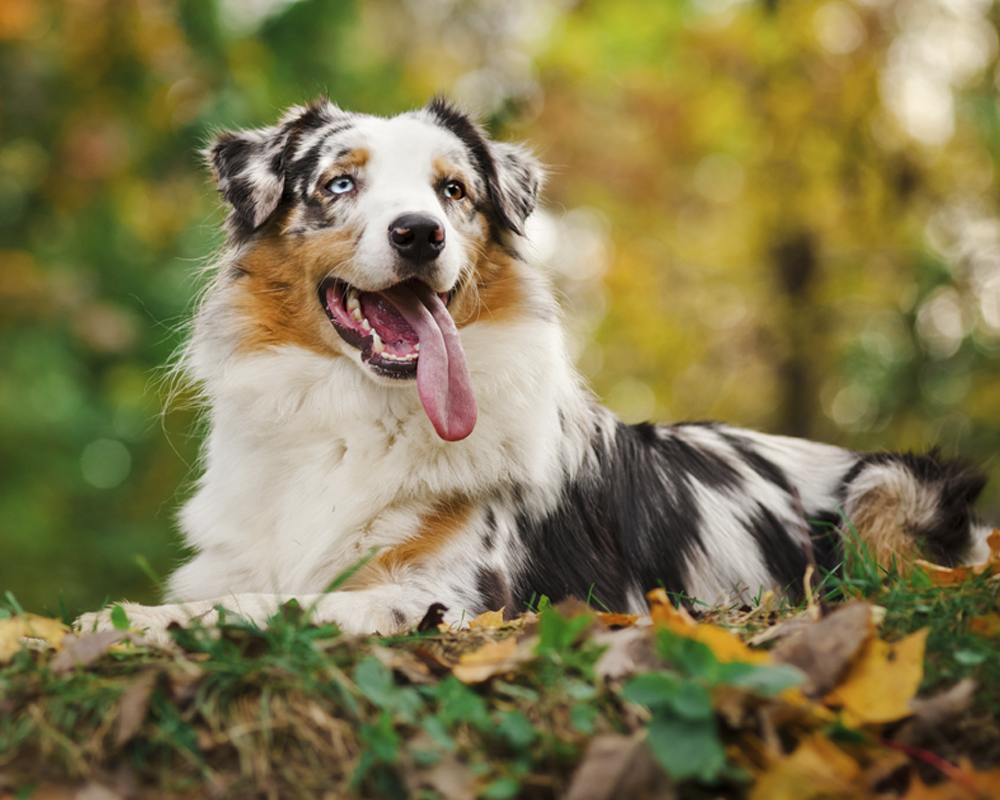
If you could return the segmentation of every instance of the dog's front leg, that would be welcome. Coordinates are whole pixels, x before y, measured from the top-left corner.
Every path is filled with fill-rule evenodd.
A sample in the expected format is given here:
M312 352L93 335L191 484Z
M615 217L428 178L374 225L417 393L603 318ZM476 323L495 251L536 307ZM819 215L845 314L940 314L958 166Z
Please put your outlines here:
M355 634L381 633L385 635L403 633L417 626L431 604L443 600L421 590L394 584L361 590L307 595L287 595L264 593L246 593L182 603L148 606L125 602L121 603L130 627L141 631L155 644L166 646L171 641L167 628L174 623L186 627L195 622L211 627L218 623L220 606L231 617L238 617L262 628L285 603L295 599L315 623L335 623L344 633ZM99 612L86 613L77 620L74 627L82 632L114 629L111 606ZM445 615L446 623L458 625L467 617L458 606L454 597Z

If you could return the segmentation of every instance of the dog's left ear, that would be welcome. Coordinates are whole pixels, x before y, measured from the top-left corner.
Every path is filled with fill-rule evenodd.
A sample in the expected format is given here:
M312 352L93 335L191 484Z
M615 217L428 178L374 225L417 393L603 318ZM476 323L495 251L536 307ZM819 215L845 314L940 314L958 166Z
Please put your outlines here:
M488 181L489 188L494 204L502 221L514 232L524 234L524 223L536 207L544 177L544 171L538 160L523 147L507 143L488 141L487 146L491 152L495 173Z
M466 114L443 98L437 96L428 103L426 110L435 122L455 134L471 152L478 170L485 181L498 221L513 232L523 235L525 221L536 207L545 172L540 163L524 147L490 140L483 130Z

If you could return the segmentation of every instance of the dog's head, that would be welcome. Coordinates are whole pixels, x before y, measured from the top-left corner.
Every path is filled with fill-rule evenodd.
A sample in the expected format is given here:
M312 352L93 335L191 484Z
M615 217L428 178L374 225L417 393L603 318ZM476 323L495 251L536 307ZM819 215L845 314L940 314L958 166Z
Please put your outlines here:
M231 207L228 221L232 269L222 278L240 285L238 308L246 328L242 342L248 349L294 343L325 354L351 357L370 376L378 381L415 379L423 406L440 437L450 441L467 437L475 424L476 404L457 328L487 312L494 317L517 300L509 280L512 238L523 234L525 221L535 207L541 182L541 166L521 148L489 140L470 118L444 101L434 100L424 109L388 119L346 112L326 101L291 109L273 128L221 133L205 152L220 192Z

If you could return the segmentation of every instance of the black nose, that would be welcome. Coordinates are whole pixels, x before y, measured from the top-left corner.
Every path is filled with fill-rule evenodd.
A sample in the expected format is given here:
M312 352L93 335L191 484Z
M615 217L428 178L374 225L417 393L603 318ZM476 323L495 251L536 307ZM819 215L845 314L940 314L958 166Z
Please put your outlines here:
M421 214L404 214L395 219L389 226L389 239L391 244L403 258L415 262L424 262L434 260L445 247L445 231L440 222L432 216Z

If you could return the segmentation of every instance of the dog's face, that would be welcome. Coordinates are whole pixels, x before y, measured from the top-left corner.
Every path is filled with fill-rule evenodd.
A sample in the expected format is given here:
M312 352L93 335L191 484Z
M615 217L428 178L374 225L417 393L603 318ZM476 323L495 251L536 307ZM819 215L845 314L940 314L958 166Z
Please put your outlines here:
M293 343L330 356L351 358L372 378L383 382L415 379L423 406L439 435L449 441L467 437L475 423L475 399L457 328L487 312L493 317L518 300L506 284L512 238L519 235L538 198L541 172L537 162L518 147L490 141L466 115L437 99L420 111L385 119L345 112L326 101L289 111L276 127L219 135L206 152L221 194L232 207L228 223L235 258L228 279L237 283L240 313L246 326L242 344L249 349Z

